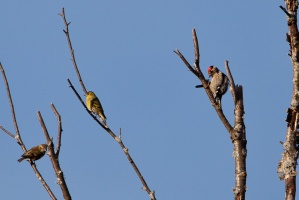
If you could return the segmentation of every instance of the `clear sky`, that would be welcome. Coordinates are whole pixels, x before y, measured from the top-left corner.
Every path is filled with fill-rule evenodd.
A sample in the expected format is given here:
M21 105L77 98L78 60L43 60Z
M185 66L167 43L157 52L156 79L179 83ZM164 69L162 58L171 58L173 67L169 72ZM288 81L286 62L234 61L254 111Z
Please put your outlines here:
M151 189L156 191L156 199L163 200L233 199L233 189L235 182L231 140L203 90L193 88L200 82L185 66L173 50L178 48L192 64L194 57L191 29L196 28L200 47L202 71L206 74L208 65L215 65L224 71L224 61L228 60L236 83L244 86L245 119L248 143L247 172L247 199L284 199L284 182L280 181L276 172L283 148L279 141L285 141L286 121L286 110L290 104L292 89L292 68L288 53L289 47L286 41L287 24L285 14L278 8L285 2L267 0L237 1L71 1L67 0L58 2L54 1L1 1L0 6L1 18L0 61L4 67L9 82L22 138L27 148L46 142L36 114L40 110L50 133L56 143L57 131L57 120L50 107L53 102L62 117L63 132L60 163L73 199L138 200L149 198L146 192L141 189L142 185L119 146L87 113L77 99L67 83L67 78L71 79L78 92L84 97L71 62L62 19L58 14L65 7L67 19L71 22L70 33L78 64L85 86L96 93L103 105L109 126L116 134L122 127L122 138ZM0 136L0 149L2 153L0 188L0 199L14 200L21 199L39 200L50 199L27 162L18 163L17 160L23 152L14 140L2 132ZM38 167L58 199L63 199L48 156L36 162ZM0 124L14 134L14 130L4 85L1 77L0 86ZM223 110L233 124L233 104L231 96L229 92L223 98Z

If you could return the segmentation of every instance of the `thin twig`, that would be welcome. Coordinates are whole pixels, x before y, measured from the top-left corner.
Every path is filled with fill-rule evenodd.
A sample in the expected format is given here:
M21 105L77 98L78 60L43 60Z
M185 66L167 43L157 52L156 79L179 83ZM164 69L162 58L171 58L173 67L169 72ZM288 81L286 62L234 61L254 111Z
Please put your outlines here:
M12 100L10 91L9 86L5 73L4 69L1 63L0 64L0 68L3 78L4 82L6 86L6 89L9 102L12 116L14 127L15 127L16 135L15 139L17 139L17 141L25 153L27 151L25 145L24 145L20 135L18 126L14 109L13 101Z
M0 126L0 129L13 138L15 138L15 135L14 135L8 131L2 126Z
M236 103L235 85L234 80L229 67L228 62L230 61L225 60L225 66L227 74L227 76L229 80L231 91L234 103L235 105Z
M103 128L109 133L112 138L116 140L124 152L129 162L134 169L141 182L143 186L143 188L149 195L151 199L152 200L156 200L155 195L155 191L151 191L142 175L140 171L133 160L129 153L129 152L128 148L126 148L121 139L121 138L116 136L109 127L107 127L103 126L101 122L97 119L97 117L90 112L87 108L85 104L80 96L74 87L69 79L68 80L68 81L70 85L69 87L73 90L79 100L85 109L94 120Z
M194 69L185 58L177 48L175 51L174 49L174 53L176 53L182 60L190 71L197 76L197 73Z
M65 25L65 29L63 30L66 36L68 43L72 59L71 57L71 59L72 61L76 72L80 83L82 87L84 94L88 93L87 92L87 91L82 80L79 70L77 66L75 57L74 50L73 50L71 41L69 33L69 26L71 22L67 22L65 15L64 7L63 9L62 7L62 12L63 13L59 14L63 19Z
M60 187L63 194L64 199L66 200L70 200L72 199L67 186L64 176L63 172L60 166L58 154L55 154L54 149L54 145L52 140L50 137L43 119L41 113L38 111L37 113L39 121L43 131L46 138L49 149L48 152L51 162L56 174L57 179L56 182ZM56 111L53 112L59 116L60 116L52 103L51 105L52 109ZM58 132L61 134L61 131Z
M199 69L200 67L199 63L200 59L199 47L198 42L196 31L195 29L192 29L193 40L194 46L195 60L194 64L196 65L194 66L196 71L198 72L196 73L199 73Z
M41 174L37 168L36 164L34 162L30 161L30 164L36 175L38 179L39 181L40 179L40 181L50 196L52 200L57 200L57 199L54 195L50 188L46 182L43 178Z
M15 138L22 149L25 153L27 151L25 146L21 138L21 136L18 127L14 109L13 103L8 83L3 67L1 63L0 62L0 67L4 81L5 85L6 85L7 95L9 100L12 116L14 125L16 130L16 134L15 136L7 131L2 127L1 129L10 136ZM56 200L56 198L55 196L38 170L35 163L30 160L29 162L37 177L41 182L45 189L48 193L52 200Z
M59 156L59 155L61 144L61 137L62 133L63 129L62 131L62 126L61 117L58 112L54 105L54 104L51 103L50 105L53 111L57 118L58 127L57 140L57 145L55 154L58 158Z

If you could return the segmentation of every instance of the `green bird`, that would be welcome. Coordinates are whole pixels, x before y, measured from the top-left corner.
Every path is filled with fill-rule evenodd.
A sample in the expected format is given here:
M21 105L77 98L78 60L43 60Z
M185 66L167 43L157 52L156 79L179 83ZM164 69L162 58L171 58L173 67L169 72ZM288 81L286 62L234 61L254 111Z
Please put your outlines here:
M86 104L88 109L93 113L99 116L104 125L106 126L106 119L107 119L104 113L104 111L100 102L96 95L91 91L90 91L86 93Z

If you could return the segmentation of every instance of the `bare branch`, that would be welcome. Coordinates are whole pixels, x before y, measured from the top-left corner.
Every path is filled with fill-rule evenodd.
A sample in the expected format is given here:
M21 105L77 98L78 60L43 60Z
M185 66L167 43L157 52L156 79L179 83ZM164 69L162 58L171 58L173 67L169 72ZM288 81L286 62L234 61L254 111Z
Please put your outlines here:
M185 64L188 69L197 76L197 73L194 69L185 58L177 48L175 51L174 49L174 53L176 53L182 60Z
M59 156L59 155L61 144L61 137L62 133L63 129L62 131L62 126L61 117L58 112L54 105L55 104L50 103L52 104L50 105L53 111L57 118L58 127L57 140L57 144L56 151L55 153L58 158Z
M47 141L48 147L48 154L52 163L52 165L55 171L57 179L56 183L59 185L63 194L64 199L66 200L70 200L72 199L70 194L65 180L64 175L59 163L59 155L54 153L54 146L53 142L48 133L46 126L42 117L41 113L38 111L37 113L39 121L45 136ZM59 115L53 104L51 104L52 109L56 111L57 115Z
M230 87L234 103L236 106L236 98L235 85L234 80L229 67L228 62L229 61L225 60L225 65L228 78L230 83Z
M82 80L79 70L76 63L74 52L70 38L69 32L69 28L70 22L68 23L66 19L65 14L64 8L62 8L62 12L63 13L59 14L63 19L65 25L65 29L63 30L66 36L68 43L72 59L71 57L71 59L73 63L75 70L77 74L77 76L82 87L84 94L88 93L87 92L87 91Z
M236 85L235 88L235 100L236 98L235 106L234 115L235 113L234 129L233 134L231 137L233 141L234 147L233 155L235 162L235 172L236 186L233 191L234 191L235 197L236 200L243 199L245 199L246 185L246 176L247 178L246 166L247 148L246 129L244 121L244 116L243 93L243 88L240 84L240 86Z
M13 122L16 132L16 136L15 138L23 150L25 152L26 152L26 148L25 145L24 145L20 135L18 126L15 114L13 102L12 100L10 91L9 86L5 73L4 69L1 63L0 64L0 68L3 78L4 82L6 86L6 89L9 102L12 116Z
M45 136L48 144L49 147L52 142L51 138L50 137L45 124L41 115L39 111L37 112L38 118L39 121Z
M195 69L197 72L198 74L199 72L200 64L199 66L200 57L199 48L198 41L196 33L196 31L193 27L192 32L194 45L195 59L194 65Z
M4 127L0 126L0 129L13 138L15 138L15 135L14 135L5 129Z
M24 152L24 153L27 151L25 146L21 138L21 136L18 127L14 109L13 102L12 100L8 82L5 74L4 69L1 63L0 64L0 70L1 70L5 85L6 85L7 94L9 101L12 115L13 121L16 131L16 136L15 136L7 131L1 126L1 129L10 136L16 139L18 143ZM47 184L38 170L35 163L30 160L29 162L37 177L41 182L45 189L48 193L52 200L56 200L56 198L55 196L48 185Z
M285 9L287 8L282 7L284 6L279 6L284 12L287 16L291 17L291 14Z
M243 120L244 116L243 95L242 90L242 86L235 86L234 81L232 76L228 65L228 61L225 62L227 74L230 81L230 86L232 89L232 93L235 104L235 123L233 128L226 118L223 112L222 108L217 105L207 81L201 71L198 63L199 63L199 53L198 42L195 29L193 29L192 32L194 45L195 59L195 64L196 74L194 71L190 70L199 78L202 83L202 85L195 86L198 88L204 88L210 100L212 105L217 113L223 124L226 128L234 145L234 151L233 153L235 161L235 169L236 187L234 188L235 200L241 200L245 199L246 185L246 178L247 174L246 169L246 156L247 151L246 144L247 142L245 132L245 125ZM174 52L182 59L186 66L190 69L190 65L181 53L177 50Z
M128 148L124 145L121 139L121 137L117 137L112 131L109 127L106 127L102 125L102 124L95 115L92 114L88 109L80 96L74 87L69 79L68 80L70 87L74 92L81 103L85 109L94 120L104 129L109 133L112 138L116 140L122 149L126 156L129 162L135 171L141 182L143 186L143 188L149 195L151 199L152 200L156 200L154 191L151 191L146 182L137 166L130 155L129 152Z
M94 120L105 130L110 134L110 136L118 142L120 146L123 150L128 160L134 169L141 181L143 185L143 189L146 190L152 200L155 200L155 193L150 190L148 186L136 165L128 152L128 150L123 143L122 144L121 138L117 137L110 129L108 126L104 126L97 118L96 116L92 114L86 106L85 104L76 90L69 79L68 80L70 86L85 109ZM76 64L75 59L74 51L73 51L70 38L69 33L68 27L70 23L67 23L66 16L65 18L64 7L62 10L62 14L59 15L63 18L66 29L65 28L64 32L67 38L70 50L72 56L72 60L80 83L82 87L85 94L87 93L87 91L84 86L83 82L81 78L80 73Z
M71 79L67 79L68 83L69 81L70 86L69 86L74 92L79 100L86 110L93 118L97 123L101 125L101 127L105 129L106 131L108 128L109 127L105 127L98 119L95 115L94 116L90 110L89 112L89 110L86 106L84 102L77 91L76 90L72 84L70 80ZM112 134L111 136L113 137Z
M38 170L35 163L31 161L30 160L30 164L36 175L38 179L39 180L40 180L42 184L50 196L52 200L57 200L53 193L52 192L50 188L47 184L46 182L43 178L41 174Z
M230 134L232 133L233 129L233 128L227 119L223 112L222 108L220 108L216 102L210 89L209 86L208 82L201 71L199 67L198 67L197 71L194 70L189 63L185 58L180 52L177 48L174 52L180 57L190 71L192 71L194 75L196 75L200 80L202 84L202 86L205 90L208 96L211 103L222 122ZM196 44L197 38L196 33L197 32L193 31L193 41L195 42L194 46L199 46L197 45ZM195 55L197 55L198 53L198 57L199 59L199 49L197 54L196 52ZM197 49L196 47L195 49ZM196 58L195 59L196 61Z
M291 102L291 106L288 110L287 124L286 139L283 144L284 150L282 157L278 165L278 175L281 180L285 180L285 200L291 200L295 199L296 195L296 184L298 152L298 142L296 139L298 133L299 111L299 83L299 45L299 38L297 22L298 0L284 0L287 8L279 7L287 14L287 22L288 28L287 41L290 46L290 51L289 56L290 56L293 68L293 90Z

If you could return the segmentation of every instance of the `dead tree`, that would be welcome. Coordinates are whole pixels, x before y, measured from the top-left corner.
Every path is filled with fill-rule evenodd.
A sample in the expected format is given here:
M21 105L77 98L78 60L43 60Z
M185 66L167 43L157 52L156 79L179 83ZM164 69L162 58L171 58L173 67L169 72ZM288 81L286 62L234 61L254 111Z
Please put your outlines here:
M225 65L227 73L230 83L230 88L235 107L234 111L235 117L234 122L234 126L231 125L224 114L222 109L216 101L209 86L209 82L204 76L200 68L200 57L198 41L195 29L193 29L192 32L194 45L195 59L193 68L178 49L174 51L181 59L185 64L188 69L200 80L205 91L211 103L222 122L229 134L231 140L234 145L233 156L235 160L235 174L236 184L233 190L235 196L235 200L245 200L246 184L246 179L247 175L246 168L246 162L247 150L246 146L247 142L246 137L245 126L243 118L244 118L243 90L243 88L241 85L235 85L228 65L228 61L225 61Z
M299 123L299 36L297 24L297 20L298 0L284 0L286 8L279 6L285 13L287 18L288 32L286 35L286 39L289 44L290 48L289 56L290 56L293 68L293 90L290 108L287 109L287 116L286 121L287 123L286 138L285 142L281 142L283 145L284 151L281 159L278 165L278 175L281 180L285 180L285 200L294 200L296 192L296 176L297 174L296 169L298 156L299 138L298 121Z

